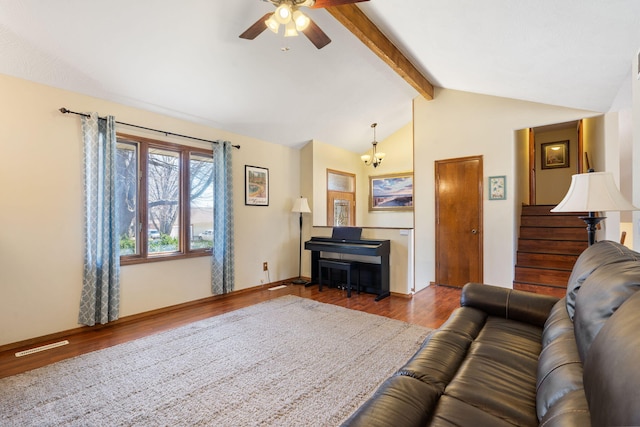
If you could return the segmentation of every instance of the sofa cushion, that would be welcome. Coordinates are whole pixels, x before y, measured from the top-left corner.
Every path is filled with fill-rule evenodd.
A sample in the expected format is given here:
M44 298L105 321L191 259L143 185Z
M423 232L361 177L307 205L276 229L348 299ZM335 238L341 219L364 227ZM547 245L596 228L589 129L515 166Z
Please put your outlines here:
M598 268L585 280L580 291L577 296L574 320L576 339L581 359L585 360L588 349L602 327L617 309L632 295L640 289L640 261L625 261L617 263L605 265Z
M573 323L569 317L566 307L566 298L561 298L552 309L546 322L545 322L542 340L542 348L546 347L551 342L560 336L569 333L573 336L574 334L574 327Z
M574 319L577 294L585 280L598 268L604 265L625 261L635 261L640 260L640 254L631 250L620 244L612 241L601 241L592 245L582 252L575 264L568 281L566 297L567 309L570 319Z
M589 408L584 393L582 376L583 370L575 340L574 325L569 318L564 299L561 299L553 308L543 330L542 344L543 348L539 356L537 376L536 405L538 417L542 423L546 421L550 425L589 425L584 423L572 424L572 416L576 416L575 420L580 421L584 419L585 415L580 412L573 413L573 408ZM589 413L586 409L586 419L589 420Z
M536 326L520 322L489 316L484 327L469 349L469 353L454 378L446 388L443 397L452 398L467 405L478 408L490 415L520 426L537 425L535 402L536 372L542 329Z
M431 418L441 393L431 385L407 376L395 376L386 380L378 389L373 396L345 421L342 425L369 427L388 427L390 419L400 426L425 426Z
M553 341L543 349L539 357L536 399L537 414L539 419L543 419L549 409L565 398L567 394L576 391L580 391L586 404L583 389L583 368L573 334L566 334Z
M583 427L591 425L589 408L583 390L575 390L567 394L547 411L547 412L540 422L539 427Z
M430 384L442 392L458 370L467 355L469 347L482 328L487 317L486 313L470 308L458 308L451 315L445 324L426 338L422 346L406 364L395 375L409 376Z
M432 420L428 425L432 427L447 426L445 427L458 426L480 426L503 427L513 427L512 423L495 414L492 414L480 407L476 407L460 400L447 396L442 396L437 406ZM395 423L392 426L405 426L405 424Z
M638 349L640 349L640 292L636 292L614 313L601 329L592 344L584 364L584 377L585 391L590 409L592 426L640 426L640 406L638 402L638 386L640 382L640 369L638 369Z

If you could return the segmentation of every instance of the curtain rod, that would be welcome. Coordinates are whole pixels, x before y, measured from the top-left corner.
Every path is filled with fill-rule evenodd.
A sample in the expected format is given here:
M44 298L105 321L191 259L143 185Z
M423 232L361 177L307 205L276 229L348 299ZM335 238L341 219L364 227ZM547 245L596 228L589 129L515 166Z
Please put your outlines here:
M152 131L164 134L169 137L169 135L194 140L211 143L217 144L220 142L213 140L209 140L171 132L150 128L133 124L117 121L115 122L118 124L136 128ZM84 113L80 113L69 110L63 107L58 110L64 114L73 114L85 117L90 117L90 115ZM235 148L240 149L240 145L231 145ZM103 116L98 118L102 120L106 120Z

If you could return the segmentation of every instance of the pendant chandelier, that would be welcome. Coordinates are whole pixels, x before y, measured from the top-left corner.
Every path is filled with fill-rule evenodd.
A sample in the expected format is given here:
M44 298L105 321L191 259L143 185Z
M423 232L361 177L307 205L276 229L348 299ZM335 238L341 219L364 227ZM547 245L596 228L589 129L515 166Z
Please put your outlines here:
M373 129L373 134L374 134L372 143L373 147L373 151L371 156L367 154L361 156L361 160L368 166L372 164L375 169L379 165L380 165L384 158L386 154L381 152L377 152L376 130L377 123L370 124Z

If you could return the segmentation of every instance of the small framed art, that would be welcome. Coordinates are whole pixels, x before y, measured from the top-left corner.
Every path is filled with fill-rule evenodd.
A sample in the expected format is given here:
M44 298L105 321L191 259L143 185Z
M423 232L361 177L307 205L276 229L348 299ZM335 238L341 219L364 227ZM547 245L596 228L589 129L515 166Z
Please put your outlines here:
M561 141L541 144L541 168L544 169L565 168L569 167L569 139L564 141Z
M506 176L491 176L488 183L489 185L489 200L506 200Z
M245 165L245 205L258 206L269 206L269 171L267 168Z

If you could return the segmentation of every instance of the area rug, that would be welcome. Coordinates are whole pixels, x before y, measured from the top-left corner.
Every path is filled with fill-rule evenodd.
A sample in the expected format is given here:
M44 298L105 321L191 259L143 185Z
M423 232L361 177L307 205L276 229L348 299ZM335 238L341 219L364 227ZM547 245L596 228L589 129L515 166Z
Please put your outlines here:
M333 426L338 425L371 395L382 382L405 363L429 333L429 329L399 321L294 296L285 296L276 299L200 321L176 329L77 357L15 376L0 379L0 425L9 426Z

